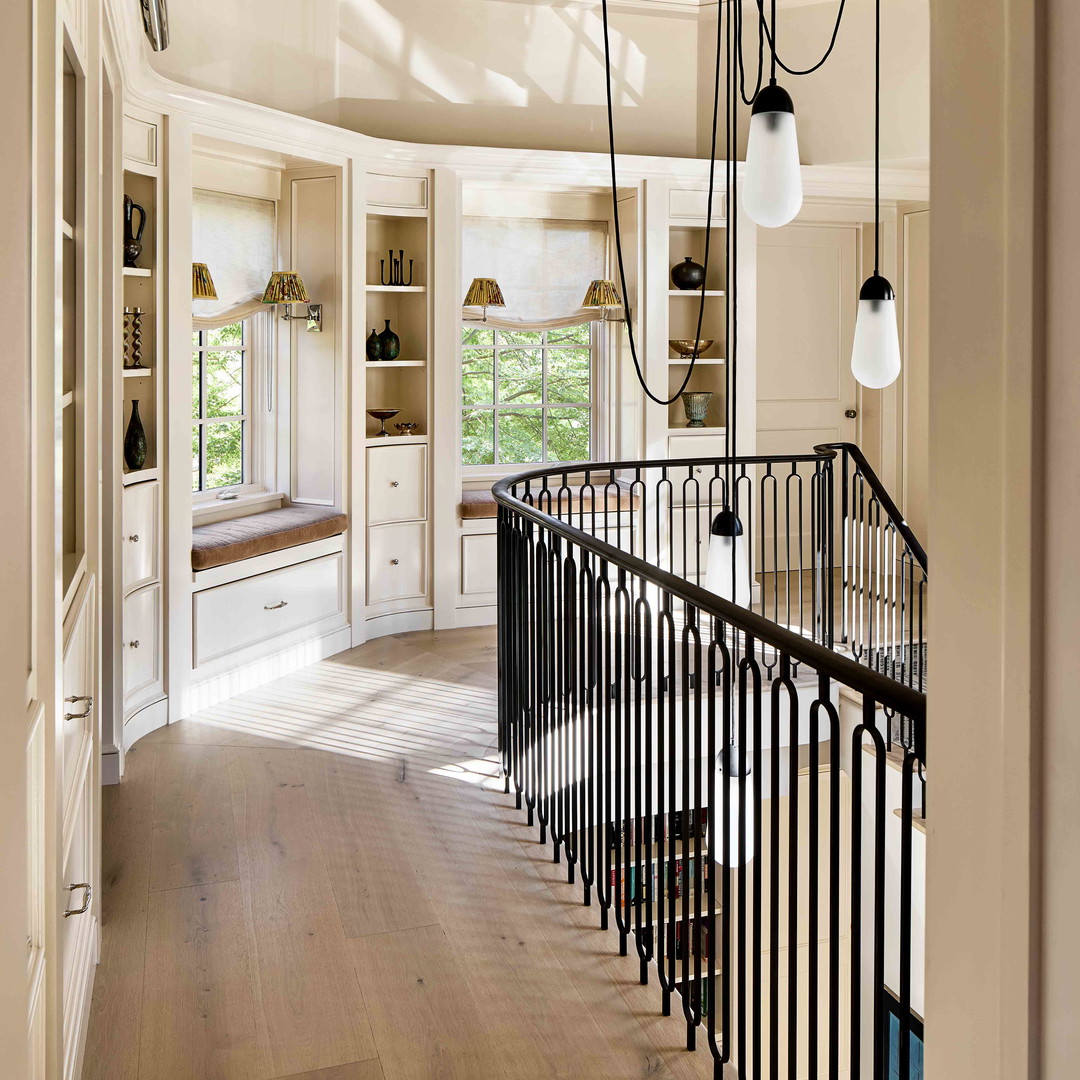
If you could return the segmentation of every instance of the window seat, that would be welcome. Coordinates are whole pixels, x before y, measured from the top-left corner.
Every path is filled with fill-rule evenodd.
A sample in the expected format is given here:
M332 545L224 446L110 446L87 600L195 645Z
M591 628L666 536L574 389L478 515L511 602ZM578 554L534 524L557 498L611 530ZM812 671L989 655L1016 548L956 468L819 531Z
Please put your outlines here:
M290 506L195 527L193 531L192 556L192 570L199 571L244 560L268 553L304 544L342 533L348 528L348 516L333 508L304 506Z
M534 492L539 508L545 511L566 512L614 511L620 509L634 509L637 505L639 497L620 485L619 491L605 490L604 486L597 484L583 497L582 486L569 486L563 491L561 505L558 491L551 490L549 506L548 496ZM497 504L491 490L463 490L459 509L462 520L497 518Z

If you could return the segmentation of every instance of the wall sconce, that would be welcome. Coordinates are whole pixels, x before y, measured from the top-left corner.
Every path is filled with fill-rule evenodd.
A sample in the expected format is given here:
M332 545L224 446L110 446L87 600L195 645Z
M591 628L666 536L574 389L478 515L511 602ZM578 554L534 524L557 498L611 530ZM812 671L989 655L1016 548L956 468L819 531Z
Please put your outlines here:
M273 272L262 297L262 302L267 304L284 305L287 311L280 317L286 321L307 320L307 332L322 332L322 305L310 303L306 289L300 275L294 272L276 271ZM288 310L288 306L294 303L308 304L306 315L293 316Z
M588 288L582 303L582 308L623 309L623 303L612 280L598 279L592 281ZM623 322L626 318L609 319L605 317L604 321L617 322Z
M468 317L465 321L487 321L486 311L488 307L505 307L504 297L496 280L492 278L474 278L463 302L463 307L483 307L483 318Z
M205 299L217 300L218 298L212 278L206 264L198 263L192 263L192 300Z

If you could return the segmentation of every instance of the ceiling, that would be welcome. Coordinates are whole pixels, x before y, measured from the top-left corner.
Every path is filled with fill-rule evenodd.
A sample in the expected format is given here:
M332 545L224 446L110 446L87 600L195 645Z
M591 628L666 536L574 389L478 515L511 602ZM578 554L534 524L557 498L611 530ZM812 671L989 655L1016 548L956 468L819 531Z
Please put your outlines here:
M595 151L606 148L605 93L600 5L582 0L545 3L534 0L256 0L187 0L170 8L171 45L150 61L160 73L181 83L378 136L420 142ZM622 152L697 157L707 145L717 7L692 0L611 0L611 29L618 147ZM873 0L849 0L834 55L820 72L787 83L796 103L804 162L866 162L873 153L869 87L872 72ZM886 0L883 15L883 160L898 163L926 161L929 145L929 0ZM837 0L782 0L777 37L789 66L805 66L818 58L832 30ZM757 53L747 30L748 63Z

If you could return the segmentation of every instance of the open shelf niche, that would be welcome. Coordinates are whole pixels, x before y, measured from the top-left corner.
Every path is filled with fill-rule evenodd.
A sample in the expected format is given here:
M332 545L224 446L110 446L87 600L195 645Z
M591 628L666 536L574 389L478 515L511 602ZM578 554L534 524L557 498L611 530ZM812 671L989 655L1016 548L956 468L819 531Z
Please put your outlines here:
M701 352L686 390L713 393L703 427L688 428L682 401L676 401L668 407L668 429L679 434L721 434L726 430L727 416L725 384L726 362L725 318L727 299L725 264L726 226L714 223L711 232L709 267L705 284L701 339L713 341L709 347ZM668 311L668 341L695 339L702 290L677 290L669 278ZM680 223L669 224L669 270L690 257L699 264L704 264L706 235L705 224ZM690 367L690 359L681 355L669 345L668 374L668 396L678 390Z
M414 422L418 424L413 438L428 434L429 382L428 361L430 336L429 299L427 287L430 247L429 218L425 209L408 212L372 212L367 215L366 267L367 283L366 306L367 321L365 338L374 330L381 334L388 323L401 340L400 355L392 361L364 359L367 408L397 408L400 414L387 422L387 429L395 433L395 423ZM387 285L391 274L391 259L403 259L405 285ZM379 430L379 423L368 416L366 420L366 437L373 438Z
M157 378L159 285L155 271L157 259L157 177L126 168L124 175L124 193L146 210L147 220L142 239L142 251L136 260L137 266L123 268L124 309L135 308L140 310L141 345L140 352L142 369L129 368L132 361L130 335L124 332L122 354L116 361L122 372L123 399L120 438L125 436L135 399L139 402L139 413L146 436L147 454L144 468L135 472L123 462L124 484L154 477L159 464L159 387ZM127 321L122 312L121 319L126 326Z

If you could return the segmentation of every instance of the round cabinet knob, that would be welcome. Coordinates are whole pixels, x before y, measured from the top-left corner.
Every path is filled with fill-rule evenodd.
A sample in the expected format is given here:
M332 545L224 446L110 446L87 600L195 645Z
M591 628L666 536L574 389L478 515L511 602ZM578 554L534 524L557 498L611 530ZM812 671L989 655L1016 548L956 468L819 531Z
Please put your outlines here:
M139 648L140 643L138 639L131 641L127 644L130 648L135 649Z
M389 485L393 488L397 488L400 486L398 481L391 481Z
M399 560L396 558L390 560L390 565L395 566L399 564Z
M849 419L853 419L857 417L857 410L848 408L850 409L845 410L844 416Z
M128 540L133 543L139 542L140 537L136 534L128 536Z

